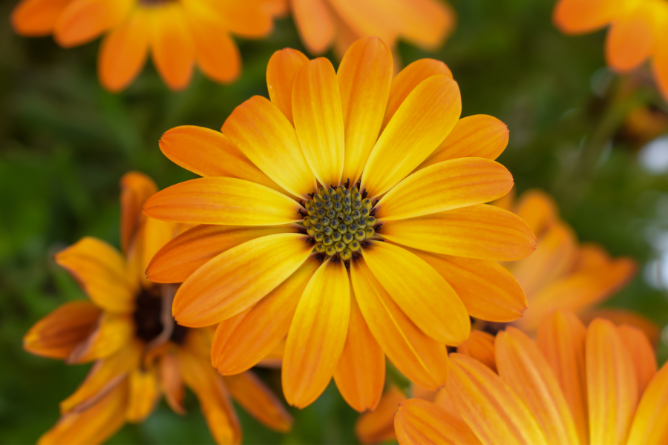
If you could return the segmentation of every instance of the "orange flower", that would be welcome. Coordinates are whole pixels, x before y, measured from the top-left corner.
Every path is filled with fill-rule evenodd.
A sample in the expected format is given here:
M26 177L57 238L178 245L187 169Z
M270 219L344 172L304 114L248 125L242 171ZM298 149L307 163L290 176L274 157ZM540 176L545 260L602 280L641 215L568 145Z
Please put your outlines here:
M172 305L178 323L196 327L218 324L211 359L221 374L238 373L251 367L287 335L283 365L283 389L289 403L301 408L315 401L333 377L347 402L360 412L375 407L380 397L385 377L385 355L409 378L435 390L446 378L445 344L456 345L467 339L470 329L469 315L488 320L509 321L517 319L526 307L525 297L513 277L494 261L520 259L534 250L535 238L525 223L512 213L484 203L505 195L513 186L512 176L494 160L507 145L507 127L491 116L473 116L459 120L462 105L458 87L444 63L426 59L413 63L393 78L392 54L379 38L365 38L350 46L337 73L326 58L311 60L291 49L276 52L269 62L267 77L271 101L257 95L235 109L219 133L199 127L181 127L168 131L159 143L164 154L178 164L204 177L163 189L145 203L144 213L153 218L199 225L173 240L157 253L147 270L150 280L166 283L183 282Z
M439 0L291 0L290 4L294 19L305 46L312 54L323 54L333 43L335 51L340 58L352 43L361 37L378 36L390 47L394 48L398 39L404 39L425 50L436 50L454 29L456 19L455 14L449 4Z
M668 32L668 3L662 0L559 0L554 11L554 23L563 32L569 34L580 34L594 31L610 25L606 45L606 57L608 65L617 72L624 73L635 69L651 58L652 69L659 88L664 97L668 101Z
M285 6L285 0L21 0L12 13L12 25L17 33L26 36L42 36L53 34L57 43L64 47L71 47L86 43L104 34L99 57L98 69L101 84L110 91L117 92L127 87L138 75L150 53L157 69L166 84L173 90L182 90L189 84L195 62L206 76L218 82L229 83L237 78L242 67L238 49L230 35L237 35L244 38L259 38L267 36L273 28L273 16L281 13Z
M121 239L125 257L104 241L87 237L56 255L56 261L70 272L92 301L75 301L65 304L37 323L26 335L24 341L25 349L37 355L63 359L70 363L95 362L87 378L74 394L61 403L62 418L54 427L39 439L42 444L87 444L103 442L126 422L140 422L150 414L162 392L175 412L183 413L184 383L196 394L216 442L222 444L241 443L241 430L230 400L230 395L261 422L280 431L288 431L291 425L291 418L270 390L250 372L224 377L219 376L211 366L209 356L212 333L209 329L189 329L175 324L169 312L176 286L150 283L144 278L144 271L149 260L158 249L180 231L177 224L161 222L141 215L141 206L156 190L155 184L142 173L127 173L122 180L122 206Z
M641 332L627 326L617 328L608 320L596 319L587 330L573 313L555 312L540 324L537 344L520 331L511 327L498 334L495 343L497 374L479 361L462 354L451 354L449 379L440 405L417 399L402 402L395 417L395 429L400 444L441 444L445 443L496 444L668 444L668 363L658 372L652 347Z

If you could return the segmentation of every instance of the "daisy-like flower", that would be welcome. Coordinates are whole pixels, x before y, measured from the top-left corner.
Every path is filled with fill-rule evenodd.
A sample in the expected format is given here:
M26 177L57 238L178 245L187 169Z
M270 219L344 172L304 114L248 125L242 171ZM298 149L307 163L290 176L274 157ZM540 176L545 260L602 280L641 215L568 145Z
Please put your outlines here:
M647 60L651 60L652 70L658 86L663 96L668 100L668 32L668 3L663 0L598 0L594 1L574 0L559 0L554 11L554 22L561 31L568 34L581 34L591 32L609 26L605 52L608 66L620 73L629 72L637 68Z
M195 63L206 76L218 82L229 83L237 78L241 69L241 61L238 49L231 36L235 35L244 38L263 38L272 31L274 16L282 13L285 8L285 0L21 0L14 10L11 19L14 30L22 36L44 36L52 34L57 43L63 47L72 47L86 43L104 34L99 55L98 67L100 82L107 89L116 93L128 86L140 72L150 53L157 70L169 88L180 91L189 84Z
M438 404L418 399L402 402L395 417L395 427L399 443L403 445L464 443L475 444L668 444L668 363L658 373L654 353L648 341L641 332L628 326L616 327L608 320L597 319L586 329L573 313L556 311L540 324L537 343L512 326L497 335L493 348L498 374L480 361L463 354L451 354L448 383Z
M121 239L125 256L103 241L87 237L56 255L56 262L68 270L90 297L90 301L75 301L65 304L38 322L25 336L24 348L33 354L62 359L70 363L95 362L87 378L75 393L61 403L62 416L59 422L39 439L40 444L90 444L103 442L127 422L140 422L150 414L162 392L173 411L183 414L184 383L196 394L216 442L222 444L241 443L241 431L229 395L261 422L279 431L288 431L291 426L291 418L273 393L251 371L222 378L211 366L209 356L212 333L210 329L189 329L175 324L170 312L175 286L149 283L143 275L148 261L161 246L179 232L179 225L150 219L141 214L141 207L147 198L157 191L152 179L140 173L128 173L122 180L122 206Z
M519 318L526 305L524 294L512 276L494 261L516 260L531 253L536 239L524 221L512 213L484 203L506 194L513 187L512 175L494 160L506 148L507 127L488 115L460 119L461 101L458 87L444 63L426 59L411 64L393 79L392 53L379 38L365 38L350 46L337 72L326 58L310 60L290 48L273 54L266 73L271 101L257 95L236 108L224 124L221 133L197 127L181 127L168 131L160 141L162 152L176 163L204 177L172 186L154 195L144 206L145 215L158 219L199 225L162 247L148 267L148 278L159 283L183 282L174 300L173 314L181 326L203 327L219 323L213 342L212 361L223 376L247 370L287 336L283 365L283 389L289 403L302 408L315 400L333 377L347 402L359 411L374 408L384 385L385 355L409 378L433 390L445 382L447 370L445 346L461 344L470 333L469 314L485 320L510 321Z
M331 45L340 58L352 43L361 37L378 36L393 49L396 45L397 40L402 39L425 50L436 50L455 28L456 15L449 4L440 0L291 0L290 4L293 16L302 39L307 49L314 54L323 54Z

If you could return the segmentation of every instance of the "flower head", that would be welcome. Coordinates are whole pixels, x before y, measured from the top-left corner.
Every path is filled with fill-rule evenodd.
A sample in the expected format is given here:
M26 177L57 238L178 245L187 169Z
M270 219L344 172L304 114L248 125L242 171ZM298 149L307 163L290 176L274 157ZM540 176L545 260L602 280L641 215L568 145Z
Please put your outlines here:
M616 327L607 320L597 319L586 329L574 314L566 312L555 312L540 324L537 343L512 326L498 334L494 346L498 374L477 360L462 354L451 354L451 370L446 389L437 404L417 399L402 402L395 418L395 428L400 444L430 443L605 444L659 444L668 442L668 363L658 373L654 353L648 341L641 332L628 326Z
M623 73L634 70L646 61L651 60L653 73L663 97L668 101L668 35L665 31L668 27L668 3L662 0L617 0L601 1L559 0L554 11L554 22L563 33L578 34L590 32L609 26L605 52L608 65L616 71Z
M210 365L209 355L212 333L209 329L190 329L176 324L170 314L171 303L175 290L175 285L159 285L146 280L144 273L148 261L156 251L182 229L178 225L147 218L141 214L141 206L157 189L152 180L140 173L127 173L122 180L122 207L121 240L125 256L103 241L87 237L56 255L56 262L68 270L90 297L90 301L73 301L62 306L37 323L24 337L25 349L37 355L63 359L70 363L95 362L87 378L72 396L61 403L62 419L40 438L40 443L101 443L127 422L140 422L150 414L162 391L175 412L183 413L184 383L197 395L214 437L221 444L241 443L241 430L230 400L230 395L259 420L279 431L288 431L291 423L290 417L267 387L250 372L224 377L219 376Z
M469 315L495 321L517 320L526 306L525 297L512 276L494 261L520 259L534 250L535 237L519 216L485 203L505 195L513 186L512 176L494 159L506 148L507 127L491 116L474 116L459 120L461 109L459 89L446 66L434 60L419 60L394 77L391 52L379 38L367 38L354 43L344 57L337 73L326 58L310 60L294 49L276 52L266 71L271 101L255 96L238 107L226 121L220 133L198 127L181 127L168 131L161 140L161 150L174 162L204 177L166 188L147 201L143 211L152 218L199 225L174 239L158 252L147 269L150 280L167 283L183 282L173 303L173 314L181 325L199 327L219 323L213 342L212 362L223 375L249 369L287 335L283 365L283 388L288 402L301 408L317 399L333 375L345 399L358 411L375 408L383 388L385 355L409 378L434 389L444 383L447 371L445 345L461 344L470 334Z
M203 73L213 80L224 83L232 82L238 77L241 67L240 55L231 35L247 38L261 38L271 33L273 16L281 12L284 1L278 0L21 0L12 13L12 25L17 33L26 36L40 36L53 34L57 43L64 47L71 47L86 43L104 34L99 56L98 70L101 83L108 90L116 92L124 89L137 77L150 53L157 70L170 89L181 90L189 84L195 62Z

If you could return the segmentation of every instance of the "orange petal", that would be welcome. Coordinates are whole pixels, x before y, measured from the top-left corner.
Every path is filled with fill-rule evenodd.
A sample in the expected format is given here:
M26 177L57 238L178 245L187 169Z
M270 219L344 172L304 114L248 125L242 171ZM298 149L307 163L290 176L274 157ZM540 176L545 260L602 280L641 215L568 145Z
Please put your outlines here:
M553 20L556 26L563 32L569 34L575 34L591 32L604 26L613 19L619 10L620 1L616 0L590 0L585 2L578 0L560 0L555 7L553 16Z
M96 38L104 32L118 24L127 16L134 3L130 0L113 1L109 0L73 0L58 18L54 31L54 38L58 44L64 47L72 47L86 43Z
M286 117L293 125L292 104L292 98L293 84L296 76L301 67L310 61L304 54L299 51L289 48L285 48L274 53L268 62L266 75L269 94L271 101Z
M387 356L400 372L416 383L433 390L444 384L447 377L447 354L444 346L421 331L406 315L393 300L373 274L363 257L351 264L351 277L355 295L361 311L369 328Z
M333 375L345 345L350 317L350 284L347 272L342 262L334 263L328 260L315 273L306 287L297 307L287 338L282 373L282 381L285 397L289 404L302 408L312 403L325 390Z
M343 179L356 183L378 138L383 119L392 81L393 69L392 54L385 44L377 37L372 37L358 40L348 49L342 61L338 71L338 80L341 96L345 129L346 146Z
M292 226L231 226L199 225L181 234L165 245L155 254L146 271L149 280L160 283L179 283L184 281L200 267L223 252L246 242L260 237L282 233L294 233L296 229Z
M620 72L628 72L636 68L646 60L650 55L654 46L653 27L653 8L640 4L637 8L614 21L611 26L606 41L606 57L608 65L613 69Z
M172 409L179 414L185 414L185 410L183 406L183 400L185 396L185 390L181 373L176 355L171 353L168 353L161 356L160 363L160 380L161 388L167 402Z
M112 92L118 92L126 88L137 76L145 64L148 55L150 31L150 23L147 11L138 8L122 23L114 28L104 37L100 49L98 61L98 71L101 84L108 90Z
M180 325L191 327L201 327L211 325L234 316L262 299L284 281L304 263L313 250L307 236L298 234L278 234L263 237L241 244L220 254L193 273L180 287L173 302L173 314Z
M627 443L630 444L657 444L668 443L668 404L665 403L668 398L668 364L667 362L655 376L650 383L641 399L633 421Z
M659 91L667 102L668 100L668 37L665 33L657 35L656 50L652 62L652 71ZM663 27L668 21L668 13L664 13L663 18Z
M37 443L41 445L74 444L98 444L104 442L125 424L125 411L127 403L128 384L124 381L117 385L94 404L85 410L63 415L56 425L50 430L40 437Z
M450 414L435 404L421 399L411 399L402 402L397 411L394 422L397 438L400 445L429 444L435 445L448 444L480 444L480 441L466 423Z
M534 233L539 236L543 234L545 230L551 228L554 224L558 222L558 211L557 206L553 199L546 193L537 189L532 189L523 193L512 211L525 220Z
M153 372L139 369L134 369L129 376L129 397L127 409L125 414L127 421L137 423L143 421L152 411L158 399L159 394L158 389L158 383Z
M459 88L456 82L446 75L438 75L423 81L408 95L381 134L370 155L362 177L362 187L367 189L370 197L376 197L388 191L424 161L439 145L445 139L457 122L461 113L461 98Z
M386 194L377 205L376 218L386 221L417 217L492 201L508 193L513 188L513 178L509 171L497 162L481 158L461 158L436 164L412 174Z
M325 0L292 0L291 3L293 16L302 41L310 53L315 54L321 54L327 50L331 44L335 36L336 31L332 17Z
M512 275L503 267L496 262L448 256L415 250L410 250L435 269L452 287L462 301L470 316L484 320L498 322L508 322L520 318L527 307L527 301L522 289Z
M619 337L625 345L632 359L638 381L638 393L642 395L649 383L657 372L657 365L654 350L647 338L639 329L627 325L623 325L618 328Z
M72 349L66 360L67 363L83 363L109 356L128 344L131 340L135 332L135 326L131 316L126 314L121 315L105 312L98 319L97 327L85 340Z
M204 0L192 1L188 2L200 7L206 6L206 10L209 16L214 17L220 21L220 27L244 38L256 38L265 37L273 30L272 14L272 10L276 11L276 5L270 5L265 2L259 1L244 2L211 0Z
M376 408L382 395L385 382L385 356L380 346L373 336L359 308L356 298L352 298L350 320L346 341L344 349L334 373L335 382L342 396L351 407L359 412L372 411Z
M249 181L233 178L211 177L195 179L180 183L160 191L144 204L144 214L155 219L193 224L243 225L256 226L288 224L302 219L297 210L302 208L297 202L279 192Z
M441 343L452 345L461 344L470 334L470 321L466 308L447 282L426 262L405 249L389 243L373 242L363 252L364 258L373 274L405 314L425 333Z
M536 244L536 238L524 221L512 213L494 206L484 204L466 207L415 218L386 221L379 217L383 224L380 233L387 240L410 247L440 254L494 261L512 261L526 257L534 251Z
M457 352L471 357L479 361L496 373L497 369L494 345L495 337L488 333L483 331L473 330L470 337L465 342L458 346Z
M185 8L188 13L189 28L194 42L197 63L204 74L212 80L226 84L235 81L241 73L241 58L238 47L219 20L205 13L198 13L189 9Z
M53 30L58 19L62 13L73 0L21 0L15 7L11 14L11 23L12 27L16 33L25 36L42 36L50 34Z
M312 193L316 187L315 178L305 158L293 127L281 111L266 98L259 96L255 96L237 107L227 119L222 128L223 133L256 165L274 181L294 196L308 199L308 193Z
M556 311L544 318L538 329L537 338L537 344L559 383L570 409L578 434L580 443L587 444L589 439L588 424L588 409L586 388L585 359L585 327L575 315L566 311Z
M142 213L142 207L145 201L157 192L157 186L149 176L139 172L128 172L120 180L121 194L121 244L124 252L127 252L130 244L135 237L139 229Z
M629 431L638 400L637 379L630 355L627 351L614 326L610 321L598 319L591 323L587 331L586 340L586 366L589 409L590 443L620 444L625 441Z
M390 95L389 97L382 128L385 128L399 108L409 95L417 86L430 77L438 75L444 75L450 78L453 77L449 68L441 61L433 59L421 59L412 63L399 72L392 82Z
M412 0L408 2L401 0L385 1L380 2L392 19L397 23L399 32L402 37L420 48L429 51L435 51L442 44L445 39L454 29L456 18L455 13L451 6L447 3L434 0Z
M655 348L660 338L661 330L659 326L651 320L644 316L628 310L612 308L601 308L603 309L588 310L580 316L585 325L598 318L608 319L618 326L624 324L637 328L648 338L651 343Z
M443 161L465 157L478 157L494 160L506 149L509 138L509 130L505 123L491 116L485 115L473 115L459 120L452 131L438 147L417 169L421 169Z
M125 277L125 260L112 246L100 240L90 237L85 237L74 245L58 253L55 257L56 263L65 268L73 276L95 304L108 311L115 313L126 313L132 311L134 307L134 295Z
M294 126L305 157L315 176L322 186L337 186L340 182L344 164L345 150L344 125L339 87L334 69L330 61L324 58L319 58L309 62L302 67L295 78L292 97Z
M25 335L23 341L23 346L26 351L41 356L60 359L65 359L75 347L86 339L95 329L102 311L89 301L73 301L64 304L36 323Z
M506 444L518 444L535 445L548 443L533 415L508 385L498 376L483 364L467 356L460 354L450 354L450 374L447 384L447 390L456 404L463 418L482 443L489 444L501 443Z
M212 363L222 375L236 374L249 369L257 364L278 346L288 333L294 314L305 288L320 264L316 259L310 258L286 280L270 293L251 308L219 324L214 337L211 352Z
M237 375L232 375L223 377L225 384L234 400L259 421L270 428L283 433L290 431L293 420L274 393L252 372L248 371Z
M499 374L531 412L549 443L561 443L578 444L579 440L577 431L567 402L556 378L547 362L534 343L528 336L517 329L509 326L506 330L497 334L495 345L495 356Z
M398 407L402 401L406 400L406 396L396 386L392 385L383 395L374 411L366 412L359 417L355 425L355 432L358 439L362 444L368 445L375 444L395 439L396 437L394 430L394 417Z
M189 29L184 10L181 4L177 2L172 2L152 10L152 25L150 39L153 60L157 70L168 87L175 91L182 90L189 84L192 74L195 57L195 45Z

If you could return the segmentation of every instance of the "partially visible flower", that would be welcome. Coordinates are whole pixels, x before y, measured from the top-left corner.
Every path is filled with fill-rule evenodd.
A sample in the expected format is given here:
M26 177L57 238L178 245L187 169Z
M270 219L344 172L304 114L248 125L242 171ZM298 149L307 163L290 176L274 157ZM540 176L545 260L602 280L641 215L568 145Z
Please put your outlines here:
M616 327L607 320L597 319L586 329L574 314L567 312L555 312L542 321L536 342L512 326L497 335L494 349L498 374L479 361L464 354L451 354L449 379L442 400L438 405L421 399L411 399L400 404L394 423L400 445L465 443L470 444L668 444L668 363L658 373L654 353L648 341L641 332L628 326Z
M155 252L185 227L148 218L141 214L141 206L157 189L151 178L139 173L127 173L121 181L122 195L121 241L124 255L103 241L87 237L56 255L56 262L68 270L88 295L91 301L75 301L65 304L38 322L25 336L24 348L33 354L62 359L69 363L95 362L88 376L75 393L61 403L62 416L59 422L39 439L40 444L90 444L103 442L127 422L140 422L150 414L162 392L173 411L183 414L184 383L196 394L215 440L220 444L241 443L241 429L230 400L230 395L261 422L280 431L288 431L291 425L291 418L268 388L250 372L226 377L219 376L210 364L209 352L213 332L207 329L189 329L176 324L170 314L171 302L177 287L150 283L144 276L145 267Z
M436 50L452 32L455 26L456 16L450 5L442 0L291 0L290 4L294 19L305 46L312 54L320 55L333 45L336 54L341 57L352 43L363 37L378 36L391 48L395 48L397 42L400 38L425 50Z
M195 63L205 75L218 82L229 83L237 78L241 69L241 61L238 49L231 36L235 35L245 38L261 38L267 36L273 28L273 17L285 10L285 0L21 0L12 13L11 19L14 30L22 36L44 36L52 34L59 45L68 48L86 43L104 34L99 55L98 71L101 83L108 90L117 92L127 87L138 75L150 54L159 73L169 88L180 91L189 84Z
M563 32L569 34L581 34L595 31L609 26L605 52L608 66L619 73L631 72L649 59L659 90L668 101L668 32L668 3L662 0L560 0L555 7L553 19L556 26Z
M458 345L470 335L470 316L493 321L511 321L520 317L527 304L523 292L510 273L495 262L525 258L535 248L535 238L525 223L515 214L484 203L500 198L512 188L512 175L495 160L507 145L508 129L494 117L478 115L460 119L461 99L458 86L444 63L424 58L408 66L394 78L391 50L378 38L364 38L349 47L337 72L326 58L308 60L302 53L288 49L273 54L266 73L271 101L257 95L236 108L223 125L222 133L196 127L178 127L167 132L159 143L164 154L178 164L204 177L168 187L148 200L143 209L149 217L199 225L174 239L157 253L147 271L151 281L182 284L174 300L173 313L180 324L197 327L218 324L211 357L221 374L238 373L251 367L287 335L283 365L283 390L289 403L301 408L313 402L334 378L345 400L360 412L376 407L385 381L385 355L410 379L434 390L445 382L447 367L446 344Z

